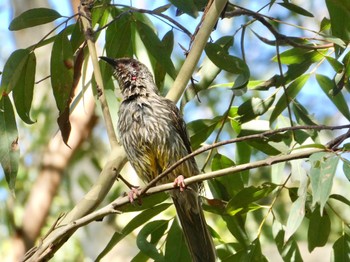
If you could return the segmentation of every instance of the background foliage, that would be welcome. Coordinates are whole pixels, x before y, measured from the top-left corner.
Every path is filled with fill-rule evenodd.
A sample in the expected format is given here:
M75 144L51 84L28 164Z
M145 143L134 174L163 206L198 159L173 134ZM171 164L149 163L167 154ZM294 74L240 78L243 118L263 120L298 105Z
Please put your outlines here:
M201 55L195 72L178 104L187 122L193 150L208 144L236 139L231 143L205 151L195 157L202 171L214 176L207 181L202 203L221 261L266 260L302 261L323 247L329 259L344 261L350 260L349 211L350 162L348 158L349 112L350 42L350 4L345 0L326 0L320 9L319 3L306 3L287 1L258 3L251 1L236 1L227 4ZM114 183L113 169L120 170L125 162L123 153L115 154L114 130L120 98L110 67L97 61L93 48L98 47L97 54L112 57L136 57L152 70L158 87L163 95L178 88L175 84L188 53L193 50L198 33L207 18L206 1L167 1L144 7L135 2L125 4L103 0L85 5L84 16L75 15L68 17L50 8L37 8L26 11L12 20L8 30L17 31L53 22L52 30L32 45L13 51L2 69L0 92L0 161L3 172L1 187L7 188L6 203L1 205L2 237L9 237L1 247L1 253L18 248L17 240L23 241L25 252L36 243L39 247L48 243L57 243L57 250L80 226L85 229L77 232L56 255L57 259L70 258L78 261L87 256L97 260L118 255L133 261L145 261L150 258L159 261L187 261L188 255L173 208L166 194L160 193L145 198L142 205L122 205L119 209L123 214L105 216L112 213L111 209L99 209L100 213L92 212L98 205L106 207L126 189L122 183ZM60 179L52 187L52 200L42 216L43 223L34 230L31 201L38 189L35 185L43 170L56 170ZM80 103L86 109L89 102L82 97L92 91L98 106L90 117L86 112L79 116L87 119L86 136L74 137L74 112ZM85 203L97 184L105 186L103 196L92 204ZM59 235L58 239L49 238L56 233L54 229L76 219L78 226ZM49 57L49 77L39 76L39 62L43 56ZM122 170L122 176L139 185L132 170L127 167ZM91 10L91 30L87 30L85 18L90 15ZM44 55L38 52L47 46L51 52ZM70 213L57 221L59 214L72 209ZM102 223L85 224L105 217ZM39 83L44 82L45 90L36 88ZM43 198L33 201L40 208ZM132 247L120 253L127 242ZM68 145L53 146L59 140ZM110 173L110 182L101 182ZM57 158L53 152L66 156ZM34 242L41 236L44 242ZM95 248L96 242L103 243Z

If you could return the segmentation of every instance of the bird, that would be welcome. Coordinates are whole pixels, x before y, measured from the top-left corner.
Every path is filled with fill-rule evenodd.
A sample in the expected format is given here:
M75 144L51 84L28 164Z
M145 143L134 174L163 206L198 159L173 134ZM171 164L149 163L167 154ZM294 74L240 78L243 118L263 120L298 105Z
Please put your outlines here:
M180 111L174 102L160 95L150 70L141 62L132 58L109 58L104 56L99 57L113 67L113 75L118 82L122 96L122 101L119 107L117 129L121 143L125 149L128 160L140 178L145 182L149 182L160 174L167 168L192 151L186 128L185 122ZM174 182L174 188L169 193L172 198L186 241L192 261L197 262L211 262L216 260L216 253L214 244L206 223L199 196L199 192L201 185L196 183L186 186L183 179L199 174L199 169L193 157L176 167L167 177L160 180L159 184Z

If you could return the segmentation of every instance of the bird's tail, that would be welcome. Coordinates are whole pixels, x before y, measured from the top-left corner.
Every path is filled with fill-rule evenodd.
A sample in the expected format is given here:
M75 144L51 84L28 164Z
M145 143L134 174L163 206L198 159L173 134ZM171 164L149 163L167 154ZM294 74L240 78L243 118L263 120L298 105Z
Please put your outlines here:
M215 249L212 238L209 232L204 216L199 197L197 192L188 187L187 189L181 192L178 190L173 190L171 193L173 200L185 237L193 262L214 262L216 257Z

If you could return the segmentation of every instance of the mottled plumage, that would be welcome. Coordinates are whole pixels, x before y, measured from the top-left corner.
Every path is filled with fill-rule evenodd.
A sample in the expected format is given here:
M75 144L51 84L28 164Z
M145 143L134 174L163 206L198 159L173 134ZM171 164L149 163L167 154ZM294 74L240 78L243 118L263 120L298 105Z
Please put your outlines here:
M130 162L140 177L146 182L150 181L175 162L191 152L190 142L187 135L185 123L179 110L173 102L159 95L151 74L145 65L134 59L127 58L117 59L112 59L101 57L115 68L114 75L118 82L123 96L123 100L120 106L119 113L118 130L121 142L124 147ZM198 195L198 184L192 184L182 192L177 188L170 192L177 211L193 261L215 261L215 249L204 218ZM197 175L199 171L194 159L190 159L179 166L165 179L161 183L174 181L180 175L187 177Z

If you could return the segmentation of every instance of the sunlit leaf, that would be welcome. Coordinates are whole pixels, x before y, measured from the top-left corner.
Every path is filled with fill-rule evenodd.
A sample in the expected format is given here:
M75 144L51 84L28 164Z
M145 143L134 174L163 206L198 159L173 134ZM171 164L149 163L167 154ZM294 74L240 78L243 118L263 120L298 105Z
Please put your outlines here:
M239 192L231 199L227 205L227 206L226 210L228 214L233 215L237 214L239 212L245 211L249 211L249 205L266 197L270 195L276 187L276 185L272 184L263 184L263 185L259 187L255 187L253 186L245 188Z
M350 161L346 159L343 159L343 171L348 180L350 181Z
M175 79L177 73L166 48L164 46L158 37L152 29L148 25L141 22L137 21L136 26L142 41L145 46L150 53L156 60L157 62L161 64L169 75L174 79Z
M193 121L187 124L188 129L190 134L191 145L193 149L197 149L211 134L215 129L218 123L219 123L223 117L219 116L212 119L201 119Z
M335 154L323 152L319 152L311 155L309 159L311 165L310 176L311 186L313 194L313 205L319 202L320 206L321 215L322 215L323 209L329 197L332 188L334 176L339 159Z
M348 1L349 0L326 0L326 4L329 12L331 24L332 35L340 38L345 41L349 41L350 39L350 23L348 22L348 18L350 15L350 5Z
M53 21L61 17L62 17L58 12L52 9L44 8L34 8L24 12L12 20L12 21L9 26L9 30L14 31L18 30L48 23Z
M132 56L131 32L131 14L125 14L119 18L117 22L112 23L106 30L105 39L106 44L105 45L106 53L107 57L114 58L128 57ZM114 11L116 12L112 12L113 16L117 16L122 12L118 11Z
M17 84L22 74L23 67L24 67L28 59L29 53L30 55L30 50L26 49L18 49L13 52L8 59L5 64L4 67L2 74L1 84L0 91L0 100L3 95L6 95L10 93Z
M319 84L321 88L328 97L330 100L339 110L349 121L350 119L350 113L348 105L342 93L340 91L337 95L333 96L331 94L332 90L336 89L337 88L334 81L333 81L326 76L318 74L317 73L316 78L316 79Z
M12 192L14 194L16 178L18 169L19 155L18 136L18 132L14 113L12 105L10 100L8 96L4 96L0 101L0 158L0 163L5 175L6 180L9 188Z
M286 99L289 103L298 94L305 84L311 75L307 74L299 77L286 88L286 93L278 100L272 113L271 114L270 120L270 124L274 122L280 114L284 111L287 106L287 104Z
M284 241L288 241L290 237L294 234L299 227L304 218L305 214L305 207L306 195L301 195L303 196L298 197L296 201L294 201L291 207L288 218L285 232L285 236Z
M247 122L257 117L258 116L262 115L270 108L274 101L275 97L276 96L271 96L263 100L257 97L254 97L246 101L238 107L238 114L240 115L239 119L241 123Z
M215 65L224 70L231 73L238 75L237 79L236 79L232 88L237 89L245 87L249 81L250 73L249 69L245 62L239 58L228 54L227 50L223 47L216 43L207 43L205 50L206 54Z
M243 182L240 174L232 174L225 176L219 177L208 181L210 189L214 197L220 199L227 201L232 198L234 194L241 190L243 187ZM225 156L218 153L214 155L212 160L211 167L212 171L220 170L224 168L235 166L235 164L232 160Z

